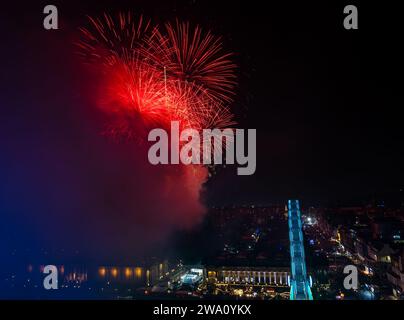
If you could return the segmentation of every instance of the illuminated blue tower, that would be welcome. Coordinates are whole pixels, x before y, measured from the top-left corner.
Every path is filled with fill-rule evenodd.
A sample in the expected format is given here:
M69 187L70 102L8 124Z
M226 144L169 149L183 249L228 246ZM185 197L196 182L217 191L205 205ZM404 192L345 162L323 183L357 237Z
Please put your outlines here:
M310 287L310 282L307 276L304 248L302 228L299 200L288 200L288 221L290 245L291 267L290 292L290 300L313 300L312 293Z

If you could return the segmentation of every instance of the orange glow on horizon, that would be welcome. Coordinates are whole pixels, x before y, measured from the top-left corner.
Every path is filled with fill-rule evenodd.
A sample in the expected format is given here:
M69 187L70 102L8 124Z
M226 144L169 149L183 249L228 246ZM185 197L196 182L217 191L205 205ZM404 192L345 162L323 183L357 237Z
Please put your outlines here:
M135 270L135 275L137 278L141 278L142 277L142 273L143 271L141 267L136 267Z
M125 276L128 278L132 276L132 269L130 268L126 268L125 271Z
M118 276L118 272L117 268L112 268L111 270L111 274L113 277L117 277Z
M106 268L102 267L100 268L99 269L99 274L101 277L105 277L106 275Z

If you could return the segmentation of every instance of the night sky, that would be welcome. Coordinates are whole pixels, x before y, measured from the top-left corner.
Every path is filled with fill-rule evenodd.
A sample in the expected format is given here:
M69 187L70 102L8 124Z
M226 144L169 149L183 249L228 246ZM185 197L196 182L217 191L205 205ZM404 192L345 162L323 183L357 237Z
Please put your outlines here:
M30 245L42 247L55 224L75 234L84 234L79 227L97 224L96 233L99 237L109 229L111 234L121 232L131 234L126 201L141 187L136 172L131 171L133 158L128 146L112 145L99 134L102 129L103 116L94 114L82 86L92 81L79 66L72 42L87 14L131 10L159 22L177 18L197 23L223 37L226 49L235 53L239 83L233 107L240 128L257 128L257 172L252 176L236 176L234 167L222 168L207 184L203 197L208 205L266 204L279 203L289 198L300 198L304 205L335 203L346 204L367 199L373 195L394 193L404 187L402 109L402 39L399 10L385 2L373 5L363 3L359 5L359 30L344 30L343 25L343 6L355 3L350 1L335 5L302 1L298 5L284 2L276 4L271 1L133 1L52 1L59 9L60 31L45 31L42 26L43 8L48 1L33 1L28 4L3 4L0 15L1 41L0 169L0 213L4 216L0 249L19 238L22 243L35 239ZM148 233L154 221L143 221L134 233ZM129 248L118 239L111 241L113 247ZM127 191L127 195L107 193L121 188ZM142 204L136 202L127 207L142 210ZM70 243L75 236L65 236L62 242ZM177 225L169 219L162 218L165 224ZM165 233L154 225L154 233ZM163 210L157 205L146 210ZM110 211L119 212L112 219ZM60 232L54 229L53 237Z

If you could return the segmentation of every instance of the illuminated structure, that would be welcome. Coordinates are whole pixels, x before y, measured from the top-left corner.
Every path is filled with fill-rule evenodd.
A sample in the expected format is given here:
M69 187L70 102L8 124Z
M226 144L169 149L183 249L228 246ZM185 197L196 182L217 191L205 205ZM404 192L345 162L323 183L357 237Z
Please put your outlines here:
M303 239L301 218L299 200L288 200L288 217L289 233L290 245L291 267L290 290L290 300L313 300L313 298L310 287L310 282L307 275L305 259L304 246Z
M191 270L180 277L181 281L182 284L193 285L197 284L203 280L203 269L192 268Z
M288 286L289 270L288 268L276 268L254 267L221 267L219 268L208 268L208 279L214 279L217 284L258 286Z

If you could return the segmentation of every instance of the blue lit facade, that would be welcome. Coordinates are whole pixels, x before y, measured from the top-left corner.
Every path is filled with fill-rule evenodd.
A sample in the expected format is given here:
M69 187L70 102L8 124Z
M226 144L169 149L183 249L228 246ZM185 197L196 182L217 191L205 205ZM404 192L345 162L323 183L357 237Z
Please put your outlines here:
M313 300L312 293L310 287L310 282L308 277L306 268L304 248L302 228L299 200L288 200L288 224L289 228L290 250L291 261L290 300Z

